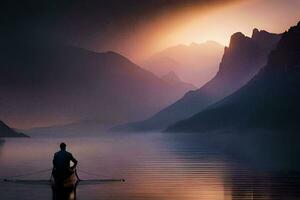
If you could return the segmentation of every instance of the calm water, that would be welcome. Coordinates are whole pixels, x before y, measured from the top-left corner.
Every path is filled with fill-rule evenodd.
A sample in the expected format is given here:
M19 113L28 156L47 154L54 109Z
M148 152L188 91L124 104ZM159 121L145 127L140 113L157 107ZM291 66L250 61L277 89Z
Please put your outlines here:
M212 139L205 136L196 137L185 135L174 135L158 133L140 134L122 134L109 134L98 136L90 136L86 137L78 136L69 138L57 137L40 137L8 139L0 143L0 177L6 177L51 168L52 157L60 142L64 141L68 144L68 148L79 161L78 169L81 179L98 178L125 178L126 182L105 183L96 185L78 185L77 190L77 200L124 200L149 200L190 200L211 199L215 200L232 199L300 199L299 185L300 177L296 172L285 171L259 170L242 161L229 153L226 149ZM51 187L45 185L41 185L8 183L0 182L0 200L52 199ZM27 176L26 179L46 179L50 177L50 172L40 172L42 173ZM94 174L86 174L87 171Z

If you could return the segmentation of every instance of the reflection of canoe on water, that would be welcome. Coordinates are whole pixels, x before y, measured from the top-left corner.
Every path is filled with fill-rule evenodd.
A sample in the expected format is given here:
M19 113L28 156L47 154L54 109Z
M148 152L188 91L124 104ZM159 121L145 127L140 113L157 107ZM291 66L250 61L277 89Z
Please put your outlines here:
M80 180L77 174L76 170L72 170L69 175L64 177L64 176L59 177L52 174L51 179L51 183L53 195L53 200L75 200L76 198L76 189L77 185Z

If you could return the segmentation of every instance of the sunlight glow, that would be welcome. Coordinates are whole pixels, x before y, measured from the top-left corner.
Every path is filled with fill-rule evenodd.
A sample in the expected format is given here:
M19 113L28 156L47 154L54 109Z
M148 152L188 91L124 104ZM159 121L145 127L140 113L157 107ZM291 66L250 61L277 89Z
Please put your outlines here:
M142 28L140 36L136 34L133 38L128 40L130 44L130 48L138 41L142 40L143 44L138 51L133 50L131 54L125 46L126 50L119 51L127 55L134 60L146 58L154 53L162 50L168 47L180 44L201 43L210 40L212 40L227 46L229 43L231 35L236 32L241 32L250 37L254 28L262 29L274 33L281 33L288 29L291 25L296 24L300 18L299 10L300 8L300 1L294 0L289 0L289 2L276 0L265 1L259 0L253 0L251 1L239 1L222 7L218 6L208 9L189 8L175 14L158 17ZM275 20L277 23L273 23Z

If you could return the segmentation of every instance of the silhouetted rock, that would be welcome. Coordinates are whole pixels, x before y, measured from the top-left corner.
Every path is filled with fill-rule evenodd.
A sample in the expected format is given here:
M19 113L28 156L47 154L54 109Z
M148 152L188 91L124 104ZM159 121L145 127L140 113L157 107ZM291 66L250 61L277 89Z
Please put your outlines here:
M17 132L5 124L4 122L0 121L0 137L29 137L21 133Z
M204 109L208 106L233 93L244 85L266 64L268 55L272 49L274 49L279 40L281 35L269 33L265 31L260 31L254 30L252 38L250 38L241 33L236 33L232 35L229 47L225 47L224 55L220 64L219 70L215 77L198 90L187 92L185 96L173 104L167 107L149 119L145 120L145 121L133 123L118 127L119 130L136 131L141 131L160 130L180 120L188 118Z
M50 44L42 41L28 40L24 40L20 39L13 42L11 41L3 42L0 48L0 90L1 96L0 113L0 117L16 127L21 128L25 128L47 126L77 122L81 120L94 120L107 124L122 123L133 120L139 120L156 112L182 96L188 90L170 85L153 74L141 68L126 58L114 52L97 53L84 49L72 46L58 44L54 43Z
M299 131L300 128L298 118L300 114L300 95L299 91L300 83L300 22L298 25L289 29L289 31L284 33L275 50L270 53L266 66L245 86L230 96L219 102L211 106L205 110L186 120L181 121L172 126L167 129L168 131L195 132L227 128L248 128L293 131Z

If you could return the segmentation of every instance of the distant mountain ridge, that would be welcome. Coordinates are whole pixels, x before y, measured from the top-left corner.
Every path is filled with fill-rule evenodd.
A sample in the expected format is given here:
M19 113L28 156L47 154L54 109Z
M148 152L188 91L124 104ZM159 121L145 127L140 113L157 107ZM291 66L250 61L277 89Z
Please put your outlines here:
M225 47L224 55L220 64L218 72L215 77L198 90L187 92L185 96L156 114L152 117L143 121L132 123L117 127L113 130L140 131L144 131L161 130L178 121L188 118L204 109L208 106L231 94L247 83L266 63L268 55L276 46L281 36L280 34L274 34L254 29L253 32L252 37L250 38L239 32L232 35L230 42L229 47Z
M28 137L22 133L17 132L5 124L4 122L0 121L0 138L3 137Z
M270 53L266 66L246 85L230 96L188 119L179 122L174 125L169 127L166 131L175 132L197 132L228 128L247 128L292 131L299 131L299 126L298 117L300 113L300 95L299 91L300 83L300 21L297 26L291 27L288 31L284 33L275 50Z
M67 124L84 120L90 120L94 119L105 124L112 124L141 119L146 116L150 115L179 98L187 91L183 88L175 87L167 83L153 74L141 68L123 56L114 52L99 53L72 46L33 40L22 40L21 38L14 41L3 41L3 44L0 48L0 91L1 95L0 102L0 118L19 128L27 128L47 126L58 124Z
M196 87L194 85L184 82L179 78L175 72L171 71L170 72L162 76L161 79L168 83L169 84L175 87L178 87L182 89L180 90L187 91L188 91L196 89Z
M206 42L197 44L198 43L192 43L189 45L179 45L167 48L155 54L148 59L141 63L141 66L159 76L162 76L172 71L178 75L180 79L185 82L190 83L198 87L202 86L206 82L215 75L218 69L217 68L221 59L224 47L220 44L211 40Z

